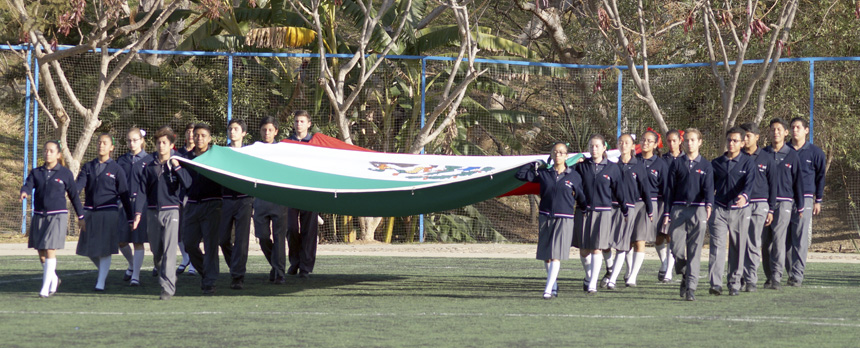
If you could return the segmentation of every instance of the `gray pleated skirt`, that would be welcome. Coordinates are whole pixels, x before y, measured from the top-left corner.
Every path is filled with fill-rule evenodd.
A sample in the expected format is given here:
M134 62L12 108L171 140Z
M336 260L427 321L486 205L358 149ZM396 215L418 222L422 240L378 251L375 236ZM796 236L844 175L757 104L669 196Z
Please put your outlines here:
M134 218L128 218L123 208L120 202L118 222L119 242L122 243L148 243L147 222L146 216L148 209L144 209L137 229L131 230L128 221Z
M635 218L640 210L644 210L644 204L641 202L637 202L633 208L628 208L628 218L625 220L624 216L619 208L613 208L612 213L612 238L609 244L611 248L621 251L625 251L630 250L630 246L633 239L633 229L635 222Z
M554 218L541 214L539 217L539 237L537 246L536 259L543 260L557 259L558 260L568 260L573 237L573 231L574 221L570 218Z
M33 248L38 250L57 249L64 249L65 239L68 229L68 213L62 213L60 214L46 215L34 214L31 223L31 228L28 243L28 248Z
M658 202L654 201L648 202L652 205L653 221L649 219L648 215L643 203L637 203L637 206L643 204L639 209L634 220L633 233L633 241L637 241L654 242L656 239L656 235L657 231L654 225L656 224L660 217L660 214L657 209Z
M117 231L119 212L114 209L104 209L106 210L88 211L85 216L86 230L81 234L77 245L76 254L83 256L96 258L118 253L118 235Z
M612 211L590 211L585 214L582 237L580 242L581 248L587 250L608 249L612 234Z

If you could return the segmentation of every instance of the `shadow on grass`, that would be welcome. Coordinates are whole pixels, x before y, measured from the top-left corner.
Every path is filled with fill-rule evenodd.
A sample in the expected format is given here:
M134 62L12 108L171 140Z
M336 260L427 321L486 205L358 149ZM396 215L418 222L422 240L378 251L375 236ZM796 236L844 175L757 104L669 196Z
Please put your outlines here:
M287 275L286 283L277 285L268 281L268 274L247 273L245 277L244 289L238 290L230 289L230 274L221 274L216 282L216 296L246 296L253 297L290 295L302 291L355 286L399 281L406 278L392 275L372 274L332 274L312 275L309 280ZM90 269L67 269L56 272L62 281L57 292L63 295L94 295L120 297L159 296L161 291L157 276L152 278L150 270L141 271L140 287L132 287L122 280L124 271L111 271L106 281L105 292L95 292L94 288L97 278L97 271ZM0 294L36 294L42 286L42 274L38 272L17 272L3 274L0 278ZM203 294L201 288L201 279L199 275L191 276L186 273L177 275L176 290L175 296L203 297L212 296ZM378 285L384 288L388 285Z

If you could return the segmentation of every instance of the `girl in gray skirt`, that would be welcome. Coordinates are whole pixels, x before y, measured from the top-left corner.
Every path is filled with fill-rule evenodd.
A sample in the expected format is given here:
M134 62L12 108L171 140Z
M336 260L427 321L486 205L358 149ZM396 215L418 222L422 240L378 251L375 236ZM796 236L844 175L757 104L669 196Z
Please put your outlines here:
M98 276L94 291L99 292L104 291L106 278L110 267L111 255L118 253L119 237L117 229L119 216L119 203L121 199L126 216L130 217L128 222L133 229L140 220L140 215L133 214L128 192L126 174L119 164L111 159L110 155L114 148L112 136L103 134L98 137L98 157L84 165L78 175L76 182L77 186L85 191L85 200L84 207L86 211L84 228L82 228L76 251L77 255L89 257L98 269Z
M71 202L80 221L84 218L83 212L73 174L64 166L59 142L51 140L46 142L44 146L44 165L31 170L25 182L20 191L20 200L27 199L32 193L34 208L28 244L29 248L37 249L43 266L43 283L39 296L45 298L56 292L60 281L56 273L56 258L55 249L63 249L68 227L68 211L66 205L66 196Z
M539 207L539 235L536 258L540 260L544 260L547 273L547 281L543 295L543 299L550 299L558 296L557 278L560 268L560 261L569 259L570 250L573 237L575 199L581 190L581 180L580 175L566 164L568 149L567 144L557 143L553 147L550 156L554 165L549 168L541 161L524 165L516 174L516 178L523 181L539 183L541 200Z

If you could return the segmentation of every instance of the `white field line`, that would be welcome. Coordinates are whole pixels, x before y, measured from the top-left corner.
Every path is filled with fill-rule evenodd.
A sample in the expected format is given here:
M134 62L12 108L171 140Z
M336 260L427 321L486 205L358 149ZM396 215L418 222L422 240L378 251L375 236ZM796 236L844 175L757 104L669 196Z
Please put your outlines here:
M0 284L5 284L12 283L29 281L36 280L42 280L42 275L40 274L39 276L35 277L24 278L7 280L0 281ZM76 276L94 273L97 273L97 270L92 270L88 271L83 271L71 273L62 273L62 277L59 279Z
M658 316L565 314L527 313L505 313L499 314L471 313L433 312L403 313L352 313L314 312L302 311L298 312L280 311L251 311L244 314L267 316L275 315L292 316L304 316L311 315L316 316L357 317L495 317L561 318L584 319L668 320L723 321L728 322L773 323L801 325L827 326L840 327L853 327L860 328L860 323L853 319L841 318L806 318L763 316L737 317L715 316ZM234 316L243 313L215 311L204 311L184 312L180 311L160 312L97 312L75 311L0 311L0 315L81 315L104 316L154 316L173 315L178 316L201 315L227 315Z

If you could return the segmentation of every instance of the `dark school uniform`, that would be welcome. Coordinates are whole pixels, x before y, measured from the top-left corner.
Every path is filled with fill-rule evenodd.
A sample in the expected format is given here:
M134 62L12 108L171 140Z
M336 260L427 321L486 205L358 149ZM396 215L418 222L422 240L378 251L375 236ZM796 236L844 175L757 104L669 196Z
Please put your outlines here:
M159 283L163 292L171 296L175 294L176 286L176 253L178 244L179 224L179 211L181 203L180 188L188 188L192 182L189 173L181 166L172 166L169 161L161 162L155 154L152 161L147 163L143 170L141 183L142 187L138 196L139 202L136 202L136 212L142 211L145 203L147 209L148 227L148 237L159 277ZM171 155L176 155L172 150Z
M539 222L539 237L536 255L536 259L543 260L555 259L568 261L574 233L574 212L577 198L582 198L581 176L569 166L559 174L554 168L549 168L541 162L527 164L521 167L515 176L518 180L537 183L540 185Z
M574 168L581 177L583 198L581 202L584 206L585 214L581 235L575 235L576 241L582 249L590 250L607 249L612 238L612 202L618 202L619 208L624 216L628 216L628 210L621 185L621 173L618 166L605 158L599 163L595 163L591 157L577 164Z
M623 251L629 250L632 241L637 240L633 237L635 224L644 224L647 230L651 226L638 220L644 220L649 222L653 216L654 208L651 203L651 182L648 177L647 170L644 164L637 157L632 157L629 162L624 163L619 159L618 166L621 173L621 190L628 209L628 213L632 218L626 220L619 214L614 217L614 226L613 240L610 244L611 248Z
M245 194L235 191L226 187L222 187L222 200L221 217L219 223L219 244L229 267L231 278L235 280L244 280L248 255L251 221L254 198Z
M772 160L775 171L774 176L775 182L773 186L776 203L773 213L773 222L764 229L762 236L762 259L770 261L762 263L768 283L781 282L786 259L786 243L787 233L793 211L804 212L802 171L797 153L789 144L784 144L778 151L771 146L766 147L761 155L767 156Z
M286 244L288 208L278 204L257 198L254 199L253 206L253 221L255 232L255 236L258 238L261 250L266 258L269 262L271 267L269 281L283 281L286 273Z
M132 205L132 210L137 199L141 186L140 182L144 166L148 163L152 161L152 156L143 150L136 155L129 152L119 157L116 161L126 174L129 193L129 200ZM147 235L145 209L143 212L137 228L132 230L128 224L125 224L124 220L129 220L122 206L120 209L119 228L120 233L119 238L119 243L136 243L140 244L148 242Z
M668 171L671 164L683 155L683 151L679 156L675 157L668 153L661 155L661 160L662 158L665 164L665 174L663 177L663 186L660 192L661 199L658 200L658 207L661 214L657 224L658 233L669 235L668 228L668 224L663 224L663 219L668 218L671 212L672 205L666 205L665 200L661 198L665 196L667 188L666 183L668 180Z
M192 181L186 190L187 202L182 211L180 231L185 250L188 254L191 263L201 276L203 290L213 288L219 273L219 267L218 250L220 242L219 229L218 225L221 217L222 191L221 185L202 175L193 169L187 169ZM198 156L193 152L188 152L185 158L192 160ZM200 245L202 240L204 248L201 252Z
M318 213L314 212L288 208L287 211L287 244L289 252L289 258L290 268L288 273L293 274L297 272L307 274L312 272L315 264L317 250L318 230ZM289 140L305 142L306 143L312 141L313 133L309 132L304 138L299 139L295 133L288 137Z
M687 292L693 292L697 289L700 264L700 256L704 235L707 229L707 207L712 207L714 200L714 192L713 171L711 163L700 155L691 159L684 153L670 164L664 196L664 204L671 209L670 222L668 230L671 237L670 248L676 260L675 267L676 274L682 274L683 278L681 286L682 296L687 296Z
M777 207L776 200L775 177L776 169L772 157L763 155L763 148L757 148L755 152L748 154L754 163L754 178L750 196L750 221L747 236L747 246L744 258L744 269L743 280L750 289L755 288L758 280L758 268L762 258L762 235L767 215L772 214Z
M800 215L796 209L792 214L788 231L786 256L787 260L786 265L789 269L790 282L799 285L803 281L808 250L811 240L812 233L811 229L813 213L811 209L806 209L807 213ZM800 149L796 149L798 154L803 185L803 206L807 208L813 208L815 203L821 203L823 199L823 194L825 182L826 156L820 148L807 141Z
M66 196L70 200L79 220L84 219L84 212L78 194L78 190L73 175L69 169L57 163L53 168L49 169L43 166L32 168L19 192L30 194L33 200L34 208L30 232L28 239L28 248L33 248L39 250L48 250L63 249L68 228L68 212L66 204Z
M727 252L726 247L728 242L728 259L729 269L727 277L728 287L733 291L739 291L743 272L743 262L749 224L750 212L749 201L753 186L756 168L752 158L742 152L733 158L728 158L726 153L712 161L713 175L715 193L714 198L715 206L709 219L710 235L709 264L709 278L711 287L718 291L722 290L722 275L725 270ZM737 206L739 196L744 197L745 203L741 206Z
M651 202L654 219L647 219L641 218L641 214L637 216L634 234L634 241L639 241L654 242L656 239L656 234L662 231L661 217L664 215L665 207L663 200L663 193L665 189L666 177L668 173L668 164L662 157L654 155L647 159L640 154L636 156L645 166L648 179L650 183L650 190Z
M129 198L129 191L127 185L127 175L117 162L109 159L102 164L97 158L84 164L80 171L76 180L77 187L85 192L84 208L86 212L85 217L86 230L80 235L75 254L92 258L97 258L118 253L119 235L117 228L121 224L127 225L133 222L134 213ZM124 212L122 221L120 221L120 205Z

